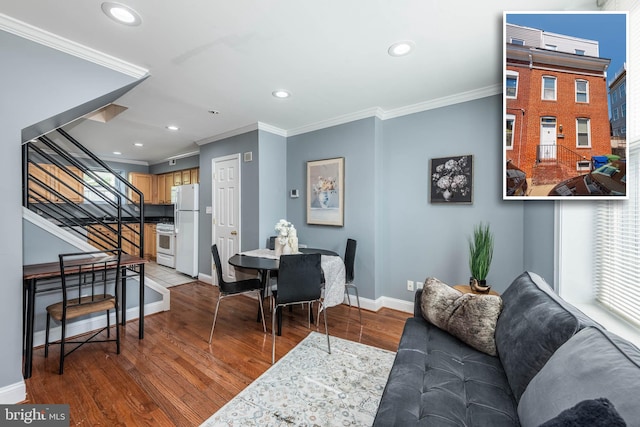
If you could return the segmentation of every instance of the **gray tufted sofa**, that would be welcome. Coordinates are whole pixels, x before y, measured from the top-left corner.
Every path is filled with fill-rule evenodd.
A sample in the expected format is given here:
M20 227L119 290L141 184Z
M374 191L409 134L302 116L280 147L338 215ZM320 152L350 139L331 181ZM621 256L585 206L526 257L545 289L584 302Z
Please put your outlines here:
M504 306L496 326L495 337L498 357L479 352L451 335L427 322L420 312L421 291L417 291L414 317L407 320L395 360L376 415L374 426L469 426L488 427L511 426L539 426L582 401L604 397L610 401L628 426L640 426L640 350L628 342L608 332L584 314L558 297L541 277L533 273L525 272L516 278L502 296Z

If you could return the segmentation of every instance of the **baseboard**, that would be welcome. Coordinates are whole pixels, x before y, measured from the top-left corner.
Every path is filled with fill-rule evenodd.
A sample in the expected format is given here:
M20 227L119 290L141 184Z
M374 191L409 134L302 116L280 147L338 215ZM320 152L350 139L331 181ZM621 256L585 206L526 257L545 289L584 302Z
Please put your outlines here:
M0 388L0 404L14 404L22 402L26 400L26 385L23 379L19 382Z
M383 308L388 308L409 313L414 313L414 303L412 302L406 301L388 297L381 297L375 300L372 300L367 298L359 297L361 308L376 312ZM357 306L355 295L350 296L352 305ZM343 303L348 305L348 300L346 294Z
M213 284L212 276L211 275L207 275L203 273L199 273L198 276L198 280L206 283Z

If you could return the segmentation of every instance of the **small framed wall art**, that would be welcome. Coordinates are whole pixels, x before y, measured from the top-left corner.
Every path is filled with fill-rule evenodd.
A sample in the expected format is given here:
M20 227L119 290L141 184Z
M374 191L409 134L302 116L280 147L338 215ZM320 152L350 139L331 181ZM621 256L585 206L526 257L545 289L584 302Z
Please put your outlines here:
M473 183L473 155L465 155L440 158L433 158L430 162L430 203L460 203L471 204L473 199L472 197Z
M307 162L307 224L313 224L339 226L344 226L344 157L334 158Z

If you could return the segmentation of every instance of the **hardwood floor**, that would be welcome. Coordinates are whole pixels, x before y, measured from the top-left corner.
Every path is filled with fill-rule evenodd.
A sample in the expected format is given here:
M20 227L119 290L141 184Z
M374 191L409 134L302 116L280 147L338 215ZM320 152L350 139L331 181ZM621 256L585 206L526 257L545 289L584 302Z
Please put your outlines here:
M59 346L52 346L47 360L41 347L34 350L33 376L26 381L28 403L70 403L70 425L105 426L121 425L188 426L199 425L271 366L271 315L266 308L267 334L263 333L261 323L256 322L257 301L243 295L222 300L212 344L208 341L218 288L200 281L171 287L171 311L145 317L145 339L137 339L137 321L129 322L122 332L121 355L116 355L114 343L89 344L66 358L64 376L57 375ZM328 309L329 330L331 335L389 350L396 351L407 314L385 308L376 313L362 310L363 326L359 323L357 309L342 305ZM306 310L298 307L291 312L284 310L282 335L276 340L276 359L280 358L310 333L305 318ZM322 320L318 331L325 332Z

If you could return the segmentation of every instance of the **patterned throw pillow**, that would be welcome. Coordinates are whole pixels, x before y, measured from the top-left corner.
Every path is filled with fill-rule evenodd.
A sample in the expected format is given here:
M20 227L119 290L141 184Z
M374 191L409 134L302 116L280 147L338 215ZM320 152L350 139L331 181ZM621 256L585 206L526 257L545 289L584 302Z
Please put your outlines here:
M497 356L494 334L498 317L502 309L502 301L500 296L463 293L451 287L435 278L429 277L425 281L421 299L421 308L423 317L432 324L448 332L472 347L478 350L493 356Z

